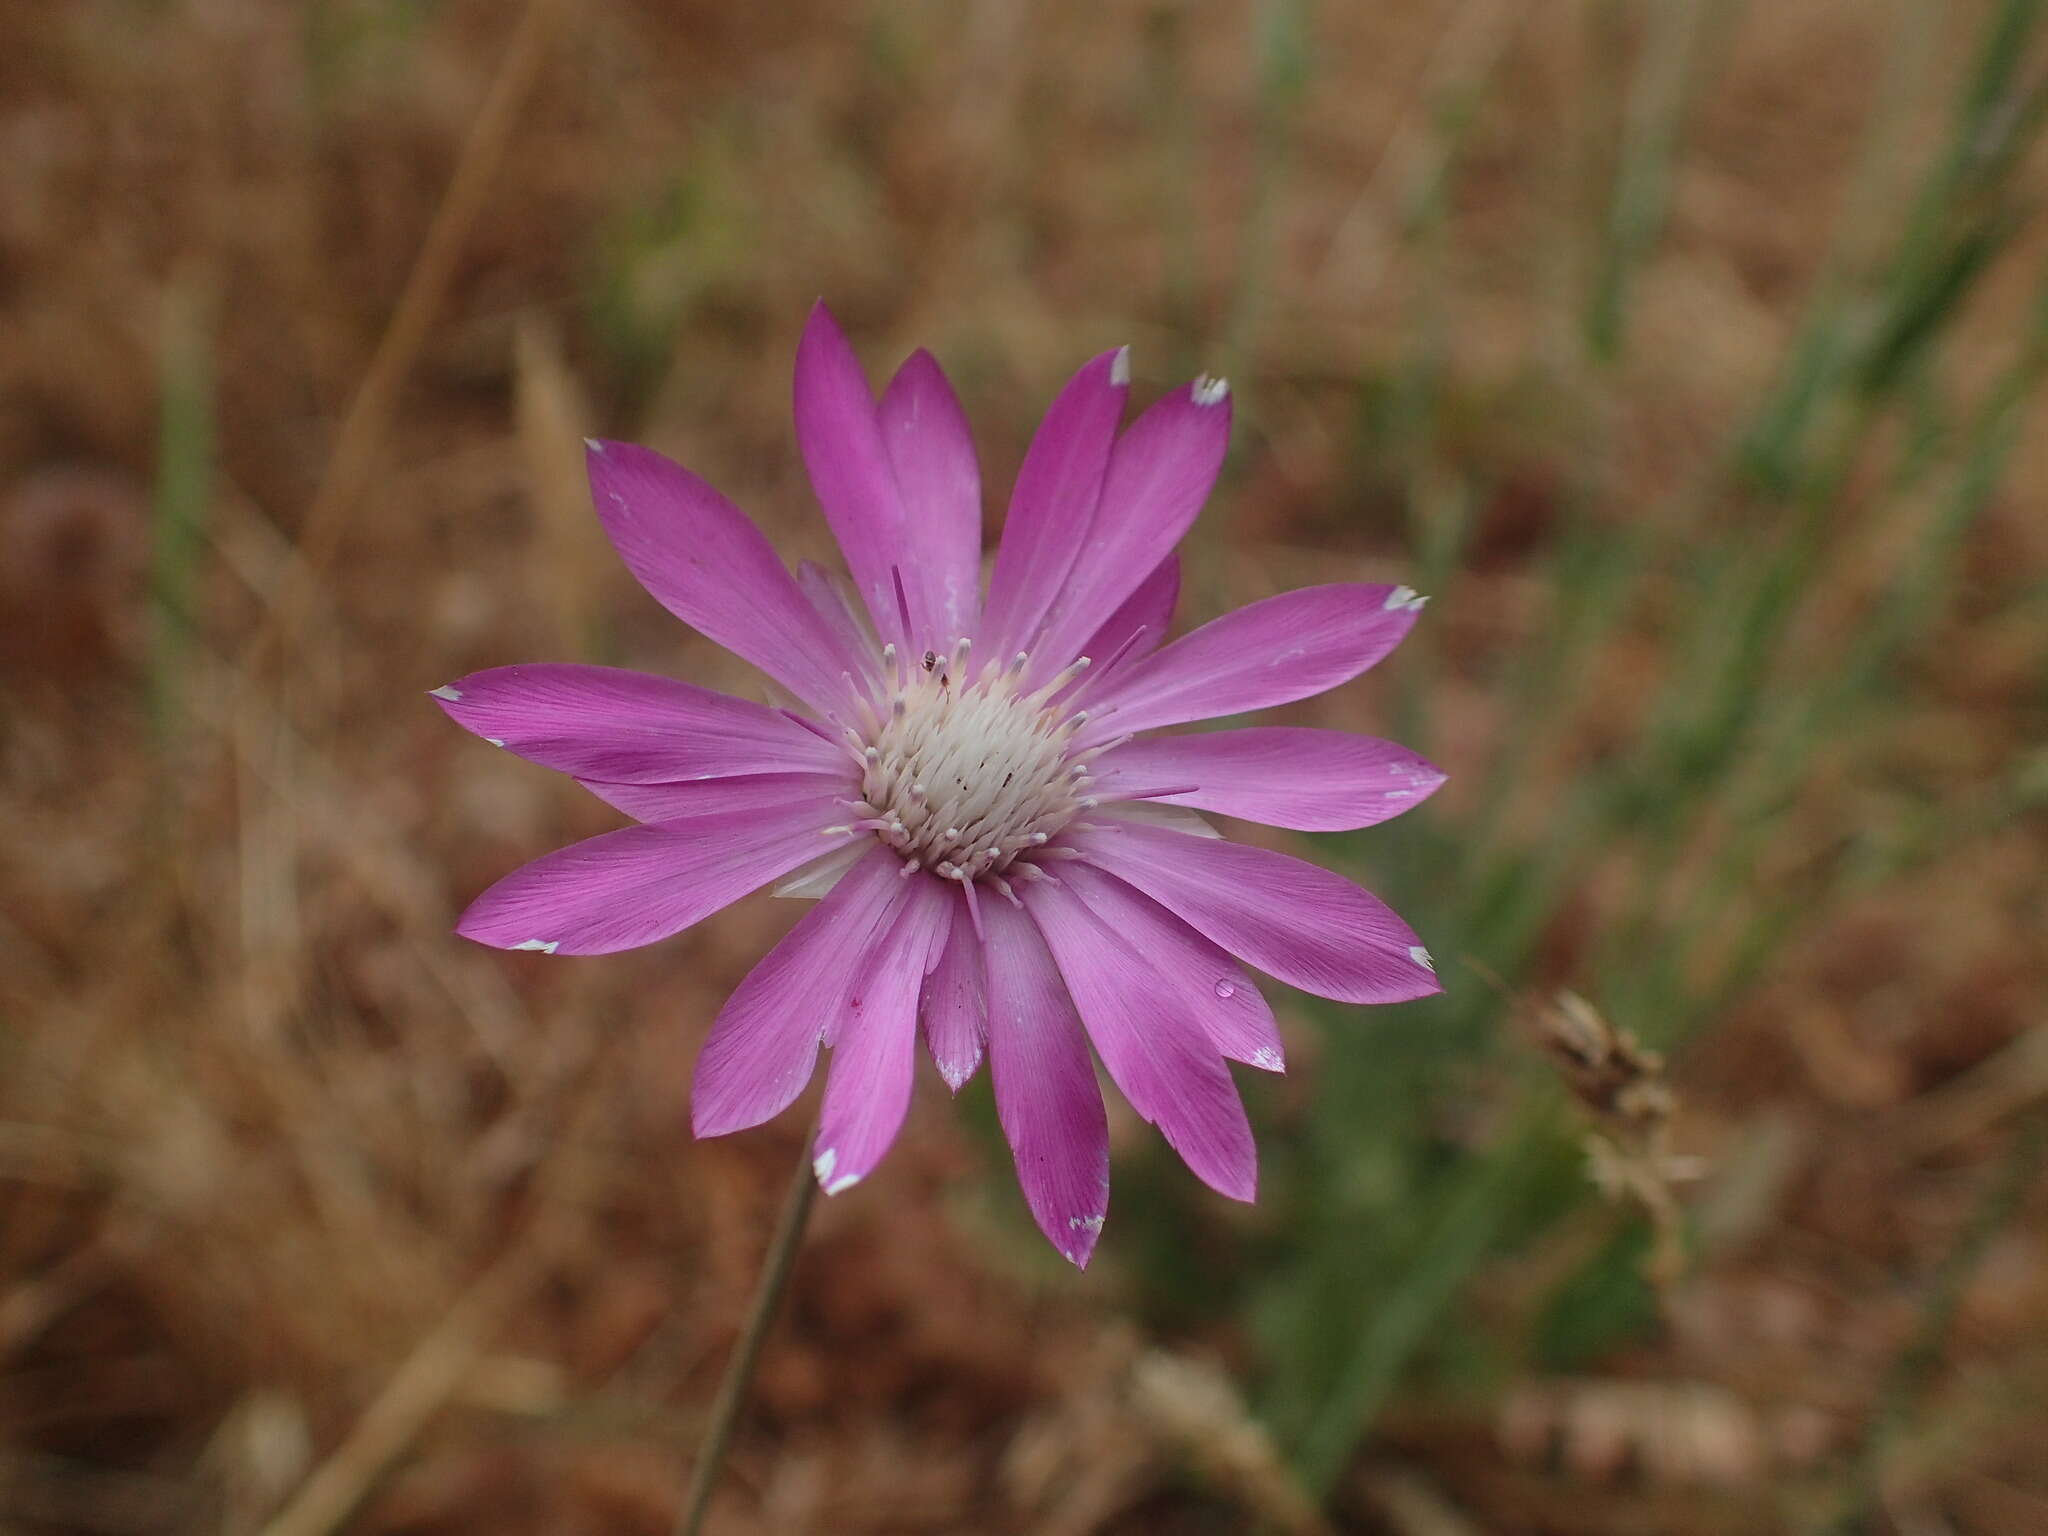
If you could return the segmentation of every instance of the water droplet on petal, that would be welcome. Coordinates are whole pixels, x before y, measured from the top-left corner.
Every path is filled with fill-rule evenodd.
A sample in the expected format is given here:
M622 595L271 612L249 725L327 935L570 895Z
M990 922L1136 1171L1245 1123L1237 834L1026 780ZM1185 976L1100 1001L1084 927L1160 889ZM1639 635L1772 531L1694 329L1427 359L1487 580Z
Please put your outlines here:
M1214 985L1215 995L1220 999L1229 999L1235 996L1236 988L1232 982L1227 979L1218 979Z

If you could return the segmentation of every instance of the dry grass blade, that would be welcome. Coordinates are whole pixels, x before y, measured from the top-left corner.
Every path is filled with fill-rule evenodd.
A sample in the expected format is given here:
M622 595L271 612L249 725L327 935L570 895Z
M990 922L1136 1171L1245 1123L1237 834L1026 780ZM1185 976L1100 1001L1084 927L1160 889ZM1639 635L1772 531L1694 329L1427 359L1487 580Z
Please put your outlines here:
M246 645L241 658L244 674L257 670L271 644L294 642L319 580L337 546L348 514L366 491L404 385L443 307L461 254L483 205L566 6L566 0L529 0L507 45L489 92L470 129L454 171L369 366L342 421L327 468L299 528L297 553L278 598Z
M1218 1365L1156 1350L1141 1357L1133 1366L1131 1383L1134 1400L1141 1414L1198 1459L1205 1471L1223 1485L1263 1523L1289 1536L1333 1536L1334 1529L1285 1463L1264 1426L1250 1414L1229 1377Z
M531 1242L500 1261L471 1287L430 1334L426 1335L347 1436L263 1530L262 1536L325 1536L340 1528L388 1469L416 1439L436 1413L455 1395L513 1308L524 1299L540 1275L544 1250Z
M590 414L562 357L558 335L543 318L528 316L519 325L515 353L519 442L540 524L536 567L547 574L546 598L554 617L557 643L574 653L591 641L601 545L591 536L583 446Z
M261 1536L326 1536L340 1527L446 1406L457 1398L501 1329L563 1254L573 1251L581 1240L587 1217L579 1198L579 1148L619 1087L606 1052L592 1053L563 1115L556 1154L541 1168L534 1194L535 1217L506 1252L477 1279L419 1341L340 1444L305 1481L288 1503L264 1526Z
M1901 1142L1912 1157L1920 1158L1939 1153L1984 1132L2048 1094L2048 1025L2039 1025L1935 1092L1922 1096L1901 1112Z

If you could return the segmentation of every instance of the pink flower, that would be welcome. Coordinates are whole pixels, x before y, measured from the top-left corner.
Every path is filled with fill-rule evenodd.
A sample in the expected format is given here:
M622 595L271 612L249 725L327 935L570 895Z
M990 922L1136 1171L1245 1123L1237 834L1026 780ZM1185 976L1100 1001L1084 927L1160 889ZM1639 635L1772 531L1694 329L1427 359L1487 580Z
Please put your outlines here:
M787 1108L810 1080L821 1043L834 1048L814 1158L826 1193L847 1189L876 1167L898 1132L910 1098L917 1033L956 1092L988 1053L998 1110L1031 1212L1061 1254L1085 1265L1108 1208L1107 1126L1088 1044L1131 1104L1217 1192L1253 1199L1257 1153L1227 1061L1278 1072L1283 1058L1272 1012L1240 963L1314 994L1359 1004L1404 1001L1440 990L1426 950L1390 908L1351 882L1298 858L1222 840L1197 810L1308 831L1363 828L1411 808L1442 782L1432 765L1393 743L1331 731L1272 727L1158 737L1159 728L1284 704L1342 684L1385 656L1413 626L1423 601L1406 588L1342 582L1267 598L1162 646L1178 590L1176 547L1209 493L1225 453L1231 409L1223 381L1197 378L1118 431L1129 383L1125 350L1085 365L1054 402L1024 461L983 598L979 469L963 411L934 359L916 352L876 401L846 340L822 304L813 311L795 361L795 428L808 471L853 582L806 564L793 578L749 519L704 482L651 450L613 442L590 445L592 495L608 535L638 580L669 612L765 672L791 701L778 708L631 671L553 664L493 668L434 691L449 715L478 736L574 778L640 823L557 851L502 878L466 911L458 931L497 948L595 955L666 939L761 886L821 899L741 983L718 1017L696 1066L692 1122L701 1137L757 1126Z

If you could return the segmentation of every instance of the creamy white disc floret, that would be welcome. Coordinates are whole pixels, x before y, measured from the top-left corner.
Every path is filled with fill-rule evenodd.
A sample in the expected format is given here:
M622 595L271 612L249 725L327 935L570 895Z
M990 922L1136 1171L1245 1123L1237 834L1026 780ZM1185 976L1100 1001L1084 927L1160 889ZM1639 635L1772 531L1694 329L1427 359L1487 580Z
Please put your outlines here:
M1094 801L1087 793L1089 753L1069 750L1086 713L1053 703L1087 665L1085 658L1046 684L1025 691L1025 657L972 669L968 642L962 641L944 658L932 653L900 670L888 710L861 733L862 781L855 826L871 830L911 865L962 882L1005 875L1020 857L1040 848Z

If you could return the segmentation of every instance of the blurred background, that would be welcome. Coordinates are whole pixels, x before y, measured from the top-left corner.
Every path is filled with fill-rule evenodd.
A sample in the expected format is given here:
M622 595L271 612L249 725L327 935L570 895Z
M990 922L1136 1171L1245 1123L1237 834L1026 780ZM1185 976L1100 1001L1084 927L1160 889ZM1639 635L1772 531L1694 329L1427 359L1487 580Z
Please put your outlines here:
M478 950L448 931L467 899L512 866L617 819L570 784L465 737L422 694L467 669L525 659L606 660L749 692L754 680L640 594L601 540L581 483L581 435L636 437L683 459L753 512L789 558L828 552L790 437L789 365L808 304L826 295L878 379L918 344L939 354L975 421L993 520L1042 407L1082 358L1128 340L1141 400L1201 369L1230 375L1239 412L1231 462L1193 541L1181 623L1317 579L1401 580L1435 599L1411 641L1371 677L1287 716L1399 737L1450 770L1434 802L1370 833L1295 842L1393 900L1439 955L1444 998L1373 1011L1278 996L1291 1073L1247 1081L1264 1157L1256 1207L1215 1199L1124 1113L1109 1229L1085 1276L1053 1257L1023 1213L982 1078L951 1104L932 1073L884 1173L821 1208L712 1517L724 1533L2037 1533L2048 1531L2048 951L2047 241L2041 232L2048 19L2039 0L1297 0L730 5L652 0L14 0L0 17L0 1528L20 1533L665 1532L807 1119L695 1145L685 1115L690 1060L721 998L795 913L760 897L654 950L586 962Z

